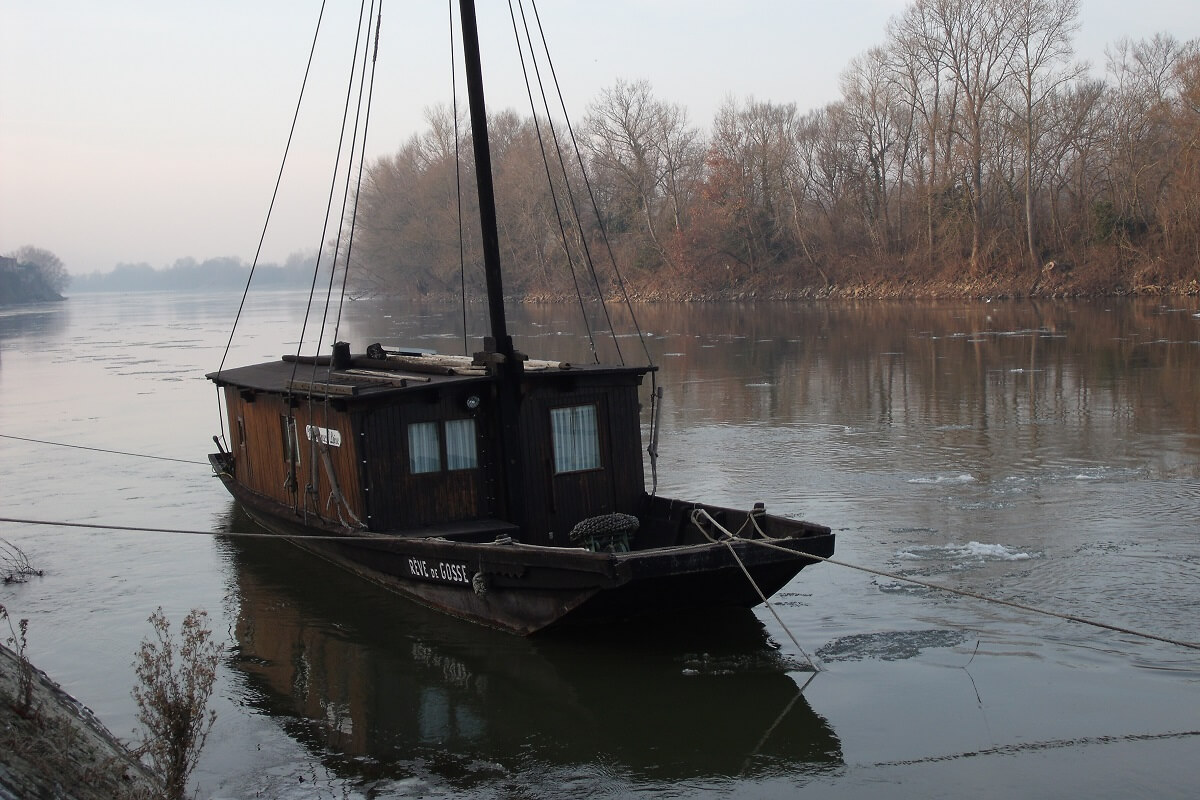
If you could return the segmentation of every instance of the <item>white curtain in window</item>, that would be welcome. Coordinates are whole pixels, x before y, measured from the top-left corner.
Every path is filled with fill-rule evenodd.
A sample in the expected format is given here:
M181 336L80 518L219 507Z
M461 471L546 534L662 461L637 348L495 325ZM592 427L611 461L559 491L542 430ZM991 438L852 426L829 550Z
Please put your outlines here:
M600 467L596 414L596 407L591 405L551 409L551 417L554 447L555 471L559 473L593 469Z
M474 419L459 419L445 422L447 461L447 468L451 470L472 469L477 467L477 458L475 424Z
M408 434L410 465L410 470L413 474L440 471L441 465L438 436L438 424L434 422L411 423L408 427Z

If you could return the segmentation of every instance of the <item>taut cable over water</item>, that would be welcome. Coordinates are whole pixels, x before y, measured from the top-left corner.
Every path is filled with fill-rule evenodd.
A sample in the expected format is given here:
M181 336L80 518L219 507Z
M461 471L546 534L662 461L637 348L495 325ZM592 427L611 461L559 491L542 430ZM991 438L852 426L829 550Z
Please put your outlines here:
M1181 640L1041 608L1018 602L989 596L968 590L945 586L886 571L810 554L810 559L938 591L945 592L1007 607L1199 651L1200 643ZM73 528L83 528L151 533L162 533L253 538L281 538L278 534L130 526L7 517L0 517L0 522ZM703 509L695 509L692 513L692 522L712 539L726 544L735 539L753 542L764 547L779 549L759 527L753 514L749 515L745 525L735 533L728 530ZM52 446L65 447L103 453L200 465L199 461L42 440L0 433L0 438ZM774 618L787 634L814 672L821 670L787 626L750 576L734 552L734 558ZM740 535L747 525L753 526L760 539ZM723 535L719 539L705 531L704 525L710 525ZM381 541L399 538L385 535L371 536Z
M944 586L877 569L852 564L831 558L809 555L808 557L814 560L916 585L935 590L942 591L1034 613L1040 614L1191 649L1200 650L1200 643L1184 641L1062 613L1039 608L1018 602L991 597L971 591ZM711 525L725 535L726 539L713 541L726 541L734 539L753 542L767 548L776 548L758 525L753 514L749 515L747 523L753 526L761 538L755 539L740 536L741 529L735 534L724 527L703 509L697 509L692 512L693 522L703 531L703 527L698 520Z
M1007 607L1195 650L1200 650L1200 643L1181 640L1041 608L1018 602L989 596L968 590L941 585L895 573L810 554L810 559L938 591L945 592ZM135 532L244 537L249 538L281 538L277 534L129 526L5 517L0 517L0 522L74 528L86 528ZM758 525L753 514L748 516L746 524L736 533L728 530L703 509L697 509L692 512L693 523L704 532L704 525L711 525L722 534L722 538L713 537L705 531L713 540L728 544L729 540L739 539L770 548L782 549L770 543L769 538ZM111 454L208 466L199 461L42 440L0 433L0 438ZM815 672L821 670L779 616L767 598L763 597L764 604ZM740 535L747 525L753 526L760 538L751 538ZM734 552L735 559L756 591L763 595ZM397 538L384 535L372 536L381 541Z
M209 467L208 463L195 460L161 456L102 448L23 437L7 434L0 434L0 438L46 445L84 450L118 455L199 465Z
M1055 618L1199 651L1200 643L1186 641L1064 613L1041 608L1018 602L989 596L968 590L945 586L874 568L853 564L837 559L808 555L813 560L931 589ZM207 536L224 536L245 538L280 539L285 538L270 532L263 533L134 526L10 517L0 517L0 522L15 524L148 533L164 533ZM735 539L750 542L768 548L776 548L758 526L752 514L747 524L752 525L761 538L751 538L729 531L703 509L695 509L692 514L693 522L703 530L703 525L711 525L722 534L721 538L710 536L714 541L725 543ZM765 605L815 672L821 670L780 617L770 602L764 597ZM381 542L401 538L380 534L371 537ZM53 445L58 443L24 439L0 434L2 437ZM92 448L83 448L124 455L139 456L138 454ZM747 574L751 584L762 595L752 578ZM146 458L159 458L163 457L140 455ZM165 459L192 463L180 459ZM742 564L734 553L735 560Z

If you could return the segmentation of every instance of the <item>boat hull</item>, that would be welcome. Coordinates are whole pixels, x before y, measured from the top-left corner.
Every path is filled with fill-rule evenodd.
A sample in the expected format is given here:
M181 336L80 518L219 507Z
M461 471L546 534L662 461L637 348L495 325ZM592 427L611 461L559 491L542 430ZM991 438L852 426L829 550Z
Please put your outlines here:
M270 533L407 598L459 618L524 635L568 625L603 624L640 617L700 612L729 607L751 608L783 587L805 566L833 554L834 536L823 528L804 536L759 541L740 539L644 549L621 553L593 552L583 548L519 544L507 523L497 522L493 531L484 526L472 531L473 541L456 540L429 529L381 534L345 528L296 514L289 508L247 489L227 472L218 468L216 473L247 514Z

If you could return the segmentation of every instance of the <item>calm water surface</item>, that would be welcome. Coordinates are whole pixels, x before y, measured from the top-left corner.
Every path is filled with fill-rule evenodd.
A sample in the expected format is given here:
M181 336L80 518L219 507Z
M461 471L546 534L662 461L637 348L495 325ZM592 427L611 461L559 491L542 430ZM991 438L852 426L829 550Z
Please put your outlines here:
M0 537L19 545L46 577L0 589L0 603L30 621L29 654L121 736L133 739L132 658L158 605L177 621L192 607L206 608L227 648L214 701L219 718L194 781L201 797L767 797L1080 797L1193 797L1200 788L1200 652L984 603L829 564L809 568L777 597L775 609L804 652L770 613L604 634L523 640L434 616L274 543L218 534L251 530L203 461L221 424L214 391L202 375L220 363L237 295L82 295L57 305L0 312L0 434L181 460L158 460L0 438L0 516L204 532L167 534L0 523ZM664 305L637 309L666 392L658 491L742 507L763 499L772 511L830 524L839 532L838 558L849 562L1181 640L1200 638L1200 311L1194 301L1060 304ZM342 335L360 349L373 340L461 352L454 308L391 309L373 301L348 305ZM277 293L251 302L228 362L237 365L295 350L303 298ZM516 308L517 346L534 354L586 361L591 351L568 306ZM616 339L629 361L641 358L635 338ZM806 652L824 668L807 686Z

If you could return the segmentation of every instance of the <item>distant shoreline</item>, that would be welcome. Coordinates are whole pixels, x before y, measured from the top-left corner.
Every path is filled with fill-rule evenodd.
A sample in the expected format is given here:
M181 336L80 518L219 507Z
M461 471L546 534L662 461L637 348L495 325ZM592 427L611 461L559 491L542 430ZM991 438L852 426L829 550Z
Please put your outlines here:
M1200 282L1193 278L1165 284L1106 284L1079 278L1069 272L1044 272L1034 281L1017 282L1010 277L989 276L952 280L917 281L910 279L863 281L830 286L738 285L719 290L695 291L677 287L657 289L646 286L628 291L630 300L641 303L672 302L715 302L855 300L923 300L1078 299L1109 297L1200 296ZM152 271L157 280L129 280L134 276L117 273L94 274L87 280L72 279L67 296L30 294L23 299L0 300L0 306L62 300L74 295L113 292L203 292L244 290L249 272L243 269L239 274L223 273L219 278L194 271L182 276L171 271ZM295 291L311 289L312 275L270 266L256 273L252 291ZM522 303L546 303L575 302L576 296L553 292L509 294L508 301ZM459 302L458 294L432 293L419 296L421 300ZM369 296L392 297L392 292L379 292ZM619 299L614 291L609 293L609 300ZM139 271L138 278L146 279L146 274Z

